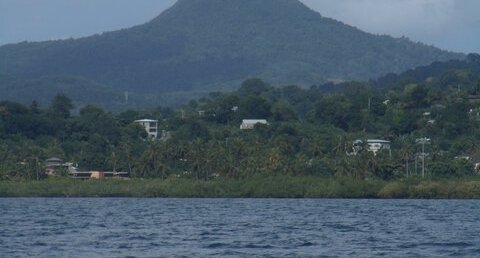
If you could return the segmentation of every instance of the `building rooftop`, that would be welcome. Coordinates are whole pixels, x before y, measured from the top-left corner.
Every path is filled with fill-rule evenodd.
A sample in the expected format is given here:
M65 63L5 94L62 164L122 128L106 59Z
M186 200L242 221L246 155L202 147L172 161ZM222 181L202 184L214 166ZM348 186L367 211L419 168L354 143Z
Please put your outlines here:
M158 122L158 120L146 119L142 119L140 120L136 120L133 122Z
M391 142L387 140L375 139L369 139L368 138L367 143L384 143L386 144Z
M47 158L46 162L62 162L62 160L61 159L56 157L53 157L48 159Z
M267 123L267 120L265 119L243 119L242 122L245 123Z

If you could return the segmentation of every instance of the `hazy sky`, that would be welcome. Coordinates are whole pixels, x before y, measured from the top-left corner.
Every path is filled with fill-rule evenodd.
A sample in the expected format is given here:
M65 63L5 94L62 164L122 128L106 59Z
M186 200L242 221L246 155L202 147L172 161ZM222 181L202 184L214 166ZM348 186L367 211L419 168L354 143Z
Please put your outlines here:
M392 35L397 37L406 36L415 41L419 41L437 46L444 49L469 53L474 52L480 53L480 0L300 0L310 7L319 12L324 16L331 17L371 33ZM173 4L176 0L0 0L0 45L28 40L33 41L86 36L97 33L129 27L149 21Z

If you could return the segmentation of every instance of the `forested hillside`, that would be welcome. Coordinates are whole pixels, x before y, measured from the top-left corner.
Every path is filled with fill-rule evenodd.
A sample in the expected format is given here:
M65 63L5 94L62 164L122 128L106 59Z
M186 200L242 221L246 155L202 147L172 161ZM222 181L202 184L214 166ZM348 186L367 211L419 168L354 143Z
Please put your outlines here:
M464 58L462 54L448 52L403 38L398 39L382 35L372 35L329 18L323 17L296 0L180 0L173 6L148 23L127 29L84 38L32 43L25 42L0 47L0 79L11 78L21 81L21 85L4 82L9 92L1 98L23 102L28 98L24 91L36 87L51 98L58 85L52 78L61 78L76 81L63 88L65 93L79 99L78 103L100 102L92 96L103 98L104 94L123 95L126 90L141 97L156 96L165 99L166 92L189 97L212 91L236 89L241 82L248 78L257 77L275 85L296 84L303 87L323 83L329 80L342 80L375 78L390 72L399 72L421 65L427 65L434 61ZM50 82L52 89L41 82ZM78 94L79 88L88 94ZM84 81L78 84L78 78Z
M417 139L426 138L431 139L425 147L426 177L461 177L475 175L474 164L480 161L479 143L480 109L480 60L478 55L471 55L462 65L436 64L420 69L426 76L406 79L407 73L393 81L384 89L374 88L375 82L345 82L337 93L324 94L317 86L306 89L296 86L276 88L259 79L250 79L243 82L239 90L231 93L211 93L208 97L192 101L181 109L157 108L145 113L131 110L120 113L111 113L92 105L81 108L79 115L71 115L72 105L68 97L59 94L48 108L42 109L35 102L28 106L10 102L0 102L0 179L35 178L34 172L42 169L44 159L55 156L74 162L86 169L117 170L129 172L133 177L152 178L183 177L206 180L217 177L246 179L261 175L312 176L329 177L349 177L361 180L375 178L386 180L402 179L419 173L413 166L422 151ZM383 139L391 142L392 153L381 151L375 155L371 152L361 151L355 155L351 155L354 140ZM132 121L142 118L151 118L160 120L160 129L171 133L171 137L155 141L145 140L146 132ZM240 130L239 126L243 119L267 119L269 125L257 125L251 130Z

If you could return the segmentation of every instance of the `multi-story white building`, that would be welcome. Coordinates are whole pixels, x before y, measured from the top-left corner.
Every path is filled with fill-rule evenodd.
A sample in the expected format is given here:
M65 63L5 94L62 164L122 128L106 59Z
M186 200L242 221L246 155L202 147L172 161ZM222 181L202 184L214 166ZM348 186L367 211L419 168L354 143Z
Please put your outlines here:
M152 139L157 139L158 135L158 120L145 119L139 120L133 121L143 126L145 129L149 137L154 138Z

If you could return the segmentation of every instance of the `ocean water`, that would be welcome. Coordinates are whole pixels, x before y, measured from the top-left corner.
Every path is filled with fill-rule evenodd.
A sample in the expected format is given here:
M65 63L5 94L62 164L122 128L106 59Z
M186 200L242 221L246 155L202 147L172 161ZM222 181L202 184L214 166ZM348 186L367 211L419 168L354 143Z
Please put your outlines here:
M157 199L115 198L0 198L0 257L226 257L450 257L480 257L480 201L472 200L368 200L282 199Z

